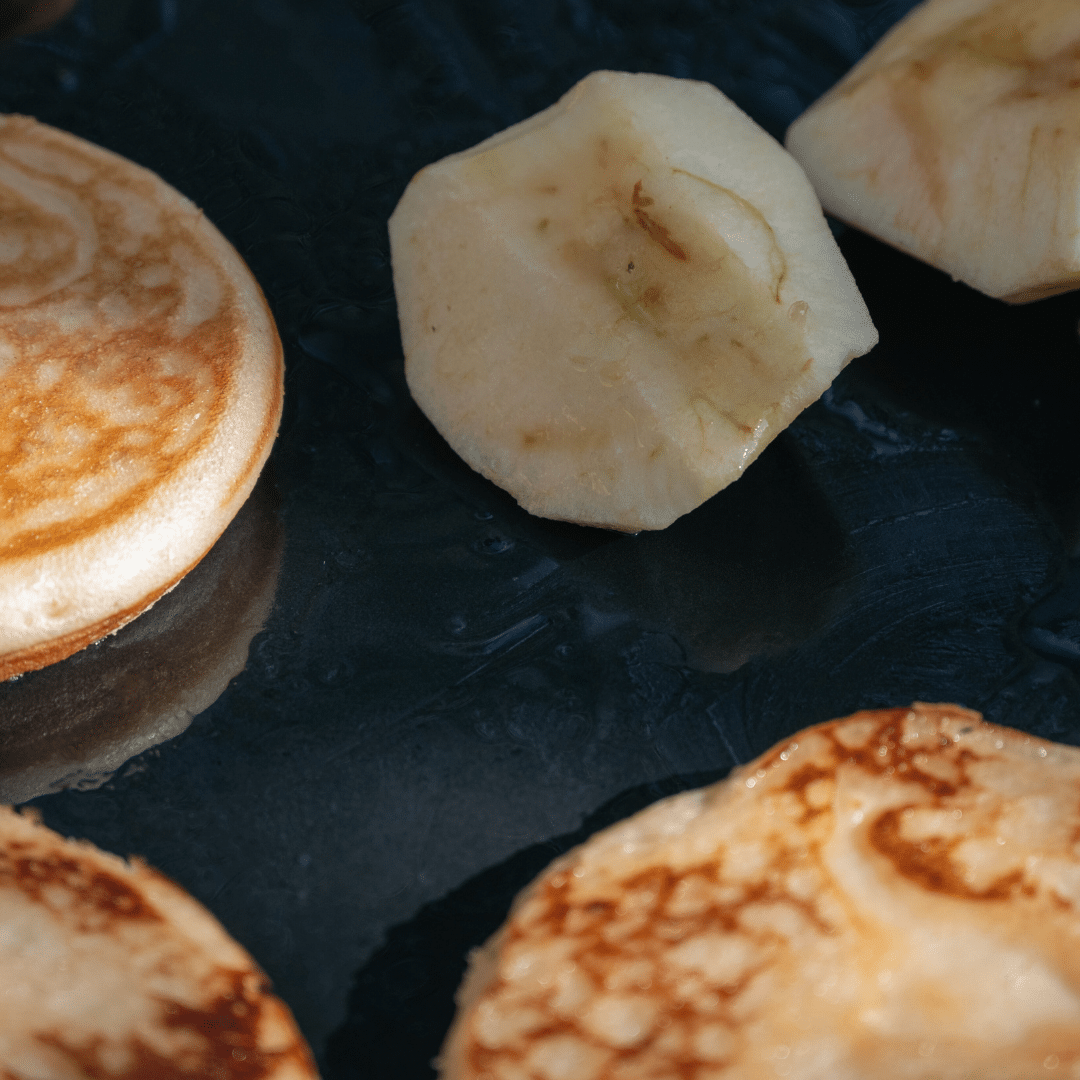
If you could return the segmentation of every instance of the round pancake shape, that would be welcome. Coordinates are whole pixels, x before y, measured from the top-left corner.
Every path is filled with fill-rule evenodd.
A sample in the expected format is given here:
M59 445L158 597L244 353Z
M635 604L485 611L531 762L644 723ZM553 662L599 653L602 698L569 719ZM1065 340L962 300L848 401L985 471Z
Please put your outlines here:
M219 1080L312 1080L317 1074L308 1048L286 1006L268 991L268 980L251 958L198 902L165 877L136 860L130 864L85 842L68 841L28 816L0 806L0 1074L9 1080L69 1080L150 1077L161 1080L213 1077Z
M517 898L505 926L473 957L440 1062L442 1080L760 1080L1030 1080L1034 1076L1080 1077L1080 751L984 723L977 714L955 706L915 704L911 708L866 712L801 731L712 787L672 797L599 834L558 860Z
M241 257L191 202L152 173L112 153L26 117L0 116L0 416L0 679L52 664L126 624L177 583L207 552L249 495L270 450L280 420L283 389L282 347L264 297Z

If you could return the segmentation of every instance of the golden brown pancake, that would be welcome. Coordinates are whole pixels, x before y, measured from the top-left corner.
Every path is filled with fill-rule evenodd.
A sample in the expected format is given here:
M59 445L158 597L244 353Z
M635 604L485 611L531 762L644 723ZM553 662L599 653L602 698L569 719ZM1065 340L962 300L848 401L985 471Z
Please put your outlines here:
M130 864L87 843L68 841L31 819L0 806L0 1075L6 1080L286 1080L308 1080L316 1075L309 1051L284 1003L268 992L267 978L206 910L171 881L139 862Z
M1080 751L983 723L979 715L951 705L866 712L804 730L712 787L670 798L599 834L557 861L519 897L504 928L473 959L440 1064L444 1080L979 1080L1080 1078Z
M246 499L267 456L279 424L282 400L282 350L264 298L242 259L194 205L155 175L114 154L22 116L0 117L0 417L0 679L47 665L116 630L152 604L203 557Z

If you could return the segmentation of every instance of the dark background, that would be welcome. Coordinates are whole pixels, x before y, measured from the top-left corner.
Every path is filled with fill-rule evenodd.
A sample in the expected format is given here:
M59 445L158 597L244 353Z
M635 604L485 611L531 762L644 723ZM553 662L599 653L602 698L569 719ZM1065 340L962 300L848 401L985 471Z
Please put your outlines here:
M883 340L768 449L742 480L664 532L627 537L531 519L451 453L410 401L403 378L385 223L412 172L542 108L596 67L652 71L713 81L776 136L911 6L910 0L84 0L60 26L0 52L0 110L32 114L148 165L200 205L245 257L265 290L286 346L287 392L283 429L270 462L286 536L277 603L242 676L178 738L144 754L103 787L37 799L47 824L115 851L141 854L200 898L265 967L311 1041L327 1077L429 1077L468 950L498 926L512 897L557 851L661 795L716 778L802 726L862 708L947 699L1047 737L1080 743L1080 601L1077 404L1080 394L1077 296L1009 309L849 230L840 241Z

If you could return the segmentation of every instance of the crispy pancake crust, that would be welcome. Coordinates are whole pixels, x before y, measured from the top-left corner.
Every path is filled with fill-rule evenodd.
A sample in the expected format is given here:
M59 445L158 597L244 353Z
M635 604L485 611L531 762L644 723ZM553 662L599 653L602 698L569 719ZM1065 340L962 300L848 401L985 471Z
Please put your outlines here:
M267 978L206 910L172 882L138 861L128 863L85 842L67 841L29 817L0 806L0 1074L9 1080L151 1080L191 1080L210 1076L222 1080L311 1080L316 1074L310 1053L284 1004L268 992Z
M556 862L518 898L504 927L473 959L440 1062L443 1080L814 1080L1029 1080L1036 1076L1080 1076L1080 751L983 723L977 714L954 706L916 704L910 708L861 713L800 732L712 788L676 795L597 835Z
M203 557L247 498L269 453L282 412L282 348L262 293L238 254L193 204L149 171L94 145L21 116L0 117L0 412L6 419L0 431L0 679L57 661L127 623L167 591Z

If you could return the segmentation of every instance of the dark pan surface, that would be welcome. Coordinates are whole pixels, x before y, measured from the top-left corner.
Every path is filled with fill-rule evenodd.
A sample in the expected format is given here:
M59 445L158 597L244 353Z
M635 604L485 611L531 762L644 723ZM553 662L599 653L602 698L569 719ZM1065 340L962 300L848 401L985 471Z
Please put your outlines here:
M64 24L0 53L0 109L36 115L150 166L199 204L246 258L266 292L286 345L288 396L245 580L279 583L265 630L253 639L246 669L177 736L143 751L102 786L36 798L47 824L115 851L142 855L199 897L260 961L296 1014L328 1077L429 1077L468 951L498 926L513 896L555 853L657 797L716 778L800 727L862 708L952 700L1039 735L1080 743L1080 424L1080 294L1009 309L850 230L840 240L883 340L773 444L742 480L663 533L628 537L532 519L455 457L410 401L403 377L384 223L413 171L542 108L596 67L654 71L712 81L776 135L912 5L905 0L86 0ZM234 624L252 630L258 604L198 586L208 641ZM15 735L31 678L0 686L0 754L29 753ZM134 715L155 681L136 674L115 677L121 717ZM151 653L160 670L203 663L190 643ZM73 697L85 658L40 676ZM56 745L74 757L86 731ZM197 611L184 600L168 625Z

